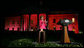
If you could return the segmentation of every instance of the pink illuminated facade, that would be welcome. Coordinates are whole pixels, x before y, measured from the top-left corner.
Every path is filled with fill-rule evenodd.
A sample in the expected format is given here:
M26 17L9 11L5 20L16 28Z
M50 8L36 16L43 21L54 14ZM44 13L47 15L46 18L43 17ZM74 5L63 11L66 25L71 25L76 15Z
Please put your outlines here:
M27 14L23 15L23 25L24 31L28 31L29 27L29 16L30 15Z
M20 31L21 30L20 21L20 16L16 16L18 17L9 17L5 19L5 30L9 30Z
M52 15L48 15L49 20L48 21L48 26L49 30L54 30L53 27L56 27L56 30L62 30L62 26L57 24L58 23L60 19L62 19L66 18L67 19L72 20L73 17L75 21L75 22L71 24L68 25L68 30L71 31L75 31L73 32L78 33L79 32L78 27L78 15L76 14L50 14ZM53 20L55 20L54 24L53 21Z
M42 14L32 14L28 15L30 14L25 14L21 16L11 17L6 18L5 21L5 30L8 30L13 31L11 30L16 31L28 31L32 29L35 30L37 30L38 26L37 28L38 24L39 26L38 21L40 20L40 16L43 15L45 20L47 16L48 18L47 22L48 20L48 27L47 25L48 28L46 29L50 30L54 30L54 26L55 28L55 30L62 30L62 26L57 24L61 18L62 19L67 18L67 19L72 20L73 17L75 21L74 22L74 23L68 25L68 31L74 31L75 33L79 33L78 24L78 15L76 14L50 14L46 15L45 13L40 13ZM39 18L39 19L38 20L38 18Z
M36 30L37 28L37 14L31 14L30 17L30 31L31 29Z

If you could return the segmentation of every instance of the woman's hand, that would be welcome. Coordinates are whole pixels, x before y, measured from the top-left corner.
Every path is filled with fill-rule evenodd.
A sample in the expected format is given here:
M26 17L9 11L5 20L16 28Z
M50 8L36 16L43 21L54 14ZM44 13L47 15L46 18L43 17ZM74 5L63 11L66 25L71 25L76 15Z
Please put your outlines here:
M45 18L45 23L47 23L46 19Z

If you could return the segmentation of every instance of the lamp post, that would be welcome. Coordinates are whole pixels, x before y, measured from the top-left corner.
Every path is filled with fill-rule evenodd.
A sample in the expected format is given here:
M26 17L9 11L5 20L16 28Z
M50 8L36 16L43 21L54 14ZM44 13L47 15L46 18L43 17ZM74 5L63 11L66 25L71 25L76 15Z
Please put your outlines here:
M69 38L67 26L72 23L72 21L68 19L63 19L65 20L60 20L60 24L62 24L64 28L64 33L63 38L64 36L63 40L63 43L70 43L70 38Z

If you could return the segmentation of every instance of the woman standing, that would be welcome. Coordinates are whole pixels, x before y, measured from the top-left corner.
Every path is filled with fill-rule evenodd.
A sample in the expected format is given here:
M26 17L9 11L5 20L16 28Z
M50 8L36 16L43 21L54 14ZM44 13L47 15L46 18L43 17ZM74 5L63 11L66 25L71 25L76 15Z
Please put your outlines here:
M46 29L46 25L47 27L46 22L47 24L46 18L44 21L44 16L40 16L39 26L40 28L40 32L47 30Z
M44 21L44 16L40 16L39 27L40 27L39 36L39 44L40 42L41 33L43 33L43 43L45 43L45 37L46 25L47 27L46 22L47 24L46 18Z

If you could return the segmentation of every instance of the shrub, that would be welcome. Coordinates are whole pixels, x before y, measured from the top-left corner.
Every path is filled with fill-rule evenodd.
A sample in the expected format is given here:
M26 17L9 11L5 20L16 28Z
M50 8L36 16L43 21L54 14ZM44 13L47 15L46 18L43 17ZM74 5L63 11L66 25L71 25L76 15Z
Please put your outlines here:
M32 44L32 40L30 39L17 39L19 40L15 40L9 43L8 47L33 47L35 45Z
M34 46L37 47L83 47L83 45L81 44L62 44L52 43L48 43L40 44L42 43L38 43Z

